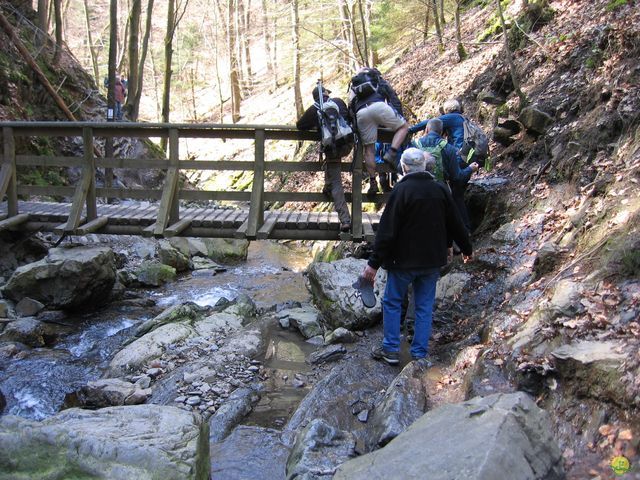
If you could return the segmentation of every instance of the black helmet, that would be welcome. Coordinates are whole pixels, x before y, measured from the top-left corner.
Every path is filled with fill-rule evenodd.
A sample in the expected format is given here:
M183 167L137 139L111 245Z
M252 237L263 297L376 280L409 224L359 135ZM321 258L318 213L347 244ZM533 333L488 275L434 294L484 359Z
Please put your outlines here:
M318 87L316 85L313 90L312 92L313 98L316 102L319 101L318 91ZM331 91L327 89L323 86L322 88L323 96L327 96L328 97L331 92Z

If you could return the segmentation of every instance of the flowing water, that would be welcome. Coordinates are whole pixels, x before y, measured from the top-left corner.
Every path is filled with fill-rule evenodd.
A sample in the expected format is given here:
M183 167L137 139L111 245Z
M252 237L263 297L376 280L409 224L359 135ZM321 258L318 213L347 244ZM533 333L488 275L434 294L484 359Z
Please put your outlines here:
M251 242L247 261L228 267L226 271L213 276L194 273L156 290L145 290L143 295L154 300L158 308L150 309L137 306L109 306L89 314L70 316L64 320L65 326L60 326L57 340L47 348L27 349L0 363L0 389L6 400L7 405L4 412L39 421L56 413L63 404L65 396L90 381L100 378L112 357L132 334L138 324L152 317L155 312L180 302L192 301L200 305L214 305L222 297L231 300L241 293L246 293L254 300L258 308L263 310L291 302L305 302L310 300L301 272L311 261L308 250L271 242ZM272 330L266 342L271 346L278 343L280 352L284 349L303 352L310 348L299 335ZM304 353L295 357L290 376L304 369ZM288 403L297 402L304 389L291 387L293 395L285 395ZM282 385L274 383L273 388L267 386L267 397ZM267 354L266 364L280 357Z

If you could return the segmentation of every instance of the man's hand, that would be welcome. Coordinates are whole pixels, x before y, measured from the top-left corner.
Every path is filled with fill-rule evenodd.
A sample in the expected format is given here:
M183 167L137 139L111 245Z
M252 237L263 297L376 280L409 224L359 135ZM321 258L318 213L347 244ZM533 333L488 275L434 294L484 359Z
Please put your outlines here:
M371 283L374 284L375 277L377 272L377 269L375 269L367 265L364 270L362 274L362 277Z
M466 263L464 264L471 262L473 258L472 259L472 255L470 255L468 256L463 254L462 256L463 258L463 263Z
M479 164L476 162L474 162L469 165L471 169L474 173L478 171L479 167Z

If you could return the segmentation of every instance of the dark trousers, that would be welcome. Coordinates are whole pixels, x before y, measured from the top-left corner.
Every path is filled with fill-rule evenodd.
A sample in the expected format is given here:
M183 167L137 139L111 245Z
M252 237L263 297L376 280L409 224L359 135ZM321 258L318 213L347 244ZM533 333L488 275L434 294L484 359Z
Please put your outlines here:
M469 233L471 233L471 224L467 208L464 200L464 196L468 183L460 184L456 184L452 183L450 186L453 199L456 206L463 222Z
M341 224L351 223L351 219L344 193L341 176L341 166L340 159L334 160L329 158L325 163L325 189L330 191L334 204L334 208L338 215Z

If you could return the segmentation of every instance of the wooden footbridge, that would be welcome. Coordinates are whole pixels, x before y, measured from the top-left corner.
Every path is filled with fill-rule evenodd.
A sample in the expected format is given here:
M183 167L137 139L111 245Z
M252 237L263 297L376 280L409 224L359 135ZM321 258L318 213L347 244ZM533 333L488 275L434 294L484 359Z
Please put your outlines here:
M351 232L340 232L337 215L333 212L286 211L266 209L270 204L288 202L326 202L330 199L321 192L265 191L265 172L321 171L321 162L266 161L265 142L269 140L317 140L317 132L304 132L288 126L108 123L58 122L0 122L2 138L0 181L0 230L45 231L69 235L97 233L166 237L179 236L260 239L373 240L380 215L361 212L363 201L381 202L385 196L362 197L362 147L355 148L355 161L342 162L342 171L353 171L352 192L346 192L347 200L351 203L352 227ZM185 138L247 139L254 142L255 161L208 160L181 159L179 141ZM102 157L97 154L96 139L121 137L168 138L169 156L163 159ZM252 191L189 190L180 188L180 172L186 170L253 171ZM82 173L76 186L26 185L17 181L19 169L29 167L77 167ZM29 137L78 137L82 139L83 156L21 155L19 146L30 143ZM114 168L141 169L159 169L167 172L162 189L116 188L112 184ZM210 200L242 202L249 208L200 207L185 207L180 203ZM104 168L105 187L96 186L96 172ZM63 202L34 200L52 197L69 199ZM119 199L120 203L114 204L113 199ZM390 134L381 132L383 138Z

